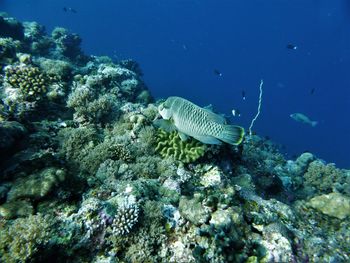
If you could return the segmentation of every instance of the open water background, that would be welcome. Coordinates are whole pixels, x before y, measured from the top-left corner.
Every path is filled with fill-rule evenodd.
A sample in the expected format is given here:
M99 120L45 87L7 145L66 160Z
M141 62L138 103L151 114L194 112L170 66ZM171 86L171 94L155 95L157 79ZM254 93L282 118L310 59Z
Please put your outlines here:
M182 96L202 106L212 104L215 110L230 116L232 108L240 109L241 117L232 119L232 122L248 127L256 112L260 79L264 79L262 112L254 127L254 131L263 136L268 136L282 147L282 151L291 157L307 150L330 162L335 162L339 167L350 168L350 2L345 0L143 0L0 0L0 9L22 21L36 21L44 25L49 33L56 26L64 27L80 35L83 40L83 50L88 54L110 56L116 60L131 58L139 62L144 73L144 79L155 98L163 98L173 95ZM301 112L320 123L315 128L293 121L288 115L295 112ZM296 50L286 49L288 43L298 46ZM77 13L63 11L64 7L76 9ZM221 77L214 73L215 69L223 73ZM246 100L241 99L243 89L246 95Z

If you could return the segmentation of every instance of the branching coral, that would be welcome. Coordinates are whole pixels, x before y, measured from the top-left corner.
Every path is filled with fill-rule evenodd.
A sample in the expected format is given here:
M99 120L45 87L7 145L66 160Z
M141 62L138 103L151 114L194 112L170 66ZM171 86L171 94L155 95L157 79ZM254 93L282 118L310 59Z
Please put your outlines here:
M126 203L119 207L117 212L113 220L112 225L112 230L113 234L120 235L122 236L128 234L137 222L138 221L139 213L139 208L137 204L136 203L132 204L128 204Z
M194 140L182 141L179 135L176 131L169 133L159 128L156 140L157 145L156 146L156 151L159 152L162 157L167 158L171 157L184 163L188 163L196 161L197 159L201 157L205 154L206 146L198 141Z

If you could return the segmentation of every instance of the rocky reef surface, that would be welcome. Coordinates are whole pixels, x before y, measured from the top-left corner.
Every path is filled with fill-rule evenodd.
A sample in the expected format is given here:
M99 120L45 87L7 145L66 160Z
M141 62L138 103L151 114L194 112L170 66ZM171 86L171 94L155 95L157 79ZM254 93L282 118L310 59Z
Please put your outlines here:
M168 133L155 127L153 122L157 115L157 105L142 79L142 73L137 63L131 60L113 61L109 58L84 55L80 48L81 37L62 28L55 28L51 34L47 34L44 27L35 22L21 22L2 13L0 20L0 262L250 262L350 262L350 171L340 169L319 159L311 153L304 153L295 160L286 160L272 142L258 136L248 136L240 146L208 146L193 140L183 142L176 133Z

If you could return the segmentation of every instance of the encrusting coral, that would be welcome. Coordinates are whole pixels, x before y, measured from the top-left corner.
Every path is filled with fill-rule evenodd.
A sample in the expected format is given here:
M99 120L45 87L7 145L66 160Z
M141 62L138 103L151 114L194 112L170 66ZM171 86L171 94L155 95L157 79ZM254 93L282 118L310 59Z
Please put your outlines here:
M156 150L162 157L167 158L173 158L176 160L182 161L183 163L187 163L194 162L205 154L206 146L198 141L194 140L182 141L179 135L176 131L169 133L159 128L157 135L156 142Z

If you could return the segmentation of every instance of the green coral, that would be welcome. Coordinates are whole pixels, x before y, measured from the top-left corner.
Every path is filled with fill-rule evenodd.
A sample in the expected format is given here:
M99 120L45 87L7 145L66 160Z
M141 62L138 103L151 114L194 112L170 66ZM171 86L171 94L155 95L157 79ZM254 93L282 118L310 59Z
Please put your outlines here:
M184 163L194 162L205 154L206 146L198 141L194 140L195 139L190 139L186 141L182 141L179 135L176 131L169 133L159 128L156 138L156 150L162 157L167 158L171 157Z
M39 214L37 215L31 215L26 218L20 218L13 221L0 228L0 262L26 262L33 258L33 257L38 251L40 247L48 243L51 236L51 227L54 222L53 218Z
M49 84L55 79L42 72L38 67L32 66L17 66L13 67L5 67L5 82L15 88L19 89L21 94L28 100L38 100L42 98L42 95L46 94Z

